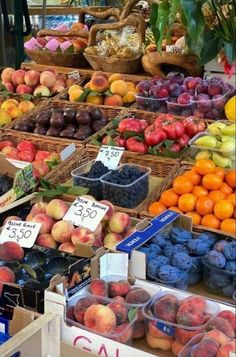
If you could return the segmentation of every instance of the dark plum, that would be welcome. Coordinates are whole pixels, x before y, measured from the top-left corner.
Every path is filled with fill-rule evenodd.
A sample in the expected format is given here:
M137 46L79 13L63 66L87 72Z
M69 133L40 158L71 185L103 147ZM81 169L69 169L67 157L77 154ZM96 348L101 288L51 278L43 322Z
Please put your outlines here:
M74 134L74 138L78 139L79 140L84 140L88 137L93 134L93 130L88 126L83 125L83 126L80 127L78 131Z
M102 111L98 108L90 108L89 107L88 112L92 120L97 121L95 120L100 120L103 116L103 115Z
M61 130L59 128L51 127L47 130L46 135L48 136L52 136L56 137L60 135Z
M77 111L72 108L66 108L63 113L63 115L67 123L71 124L75 123L76 112Z
M34 131L35 134L44 135L46 135L47 129L46 127L39 125L37 125Z
M74 136L74 131L67 129L65 129L61 131L60 136L61 137L69 138L73 138Z
M35 119L36 119L37 124L41 126L45 126L49 125L50 120L51 116L51 112L47 111L45 112L39 112L36 117Z
M53 112L51 117L50 122L51 126L58 129L63 128L65 125L65 120L62 113L58 112Z
M84 110L79 110L76 115L76 120L78 124L83 125L90 125L92 121L92 120L88 112Z
M96 132L100 130L104 127L104 123L103 122L99 120L95 120L92 124L91 126L94 132Z

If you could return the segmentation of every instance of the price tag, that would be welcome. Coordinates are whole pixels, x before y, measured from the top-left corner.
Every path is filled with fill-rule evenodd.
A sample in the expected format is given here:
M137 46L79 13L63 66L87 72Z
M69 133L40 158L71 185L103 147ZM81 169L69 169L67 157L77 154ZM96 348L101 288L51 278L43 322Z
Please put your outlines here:
M3 227L0 238L0 242L3 243L7 241L12 241L17 243L22 247L26 248L30 248L33 246L38 234L41 227L41 223L28 222L22 221L9 220Z
M68 158L76 151L76 148L74 143L73 143L69 145L64 149L60 152L61 161L65 161Z
M71 221L74 225L79 226L90 229L91 231L95 231L97 227L105 215L109 208L109 207L99 202L86 199L87 198L78 197L73 203L63 218L63 220Z
M117 168L124 151L124 149L123 147L119 147L109 146L103 145L105 146L102 146L97 156L96 161L100 161L109 169L113 170Z
M76 80L80 80L81 76L80 78L80 73L76 70L72 71L68 73L68 78L72 78Z

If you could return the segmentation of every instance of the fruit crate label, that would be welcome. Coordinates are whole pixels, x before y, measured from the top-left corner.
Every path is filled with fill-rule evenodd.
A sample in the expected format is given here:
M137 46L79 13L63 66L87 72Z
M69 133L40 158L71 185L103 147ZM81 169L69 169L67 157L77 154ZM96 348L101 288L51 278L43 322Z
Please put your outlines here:
M95 231L97 227L105 215L109 208L109 207L99 202L87 199L80 197L78 197L72 204L66 214L63 218L63 220L71 221L74 225L83 227L92 230L90 231Z
M13 185L13 188L15 192L16 196L16 198L18 198L22 196L29 191L37 186L37 181L33 176L33 168L32 164L30 164L24 168L23 169L16 172Z
M22 169L29 165L29 162L20 161L20 160L11 159L7 159L8 161L16 167L20 169Z
M138 248L148 241L151 238L157 233L163 229L163 228L177 219L180 215L180 213L174 211L168 210L167 210L162 213L151 220L148 227L145 229L141 231L136 231L130 235L120 243L116 246L116 250L125 252L130 254L133 250Z
M158 321L156 324L156 326L159 330L168 335L172 337L176 336L175 335L175 328L171 326L170 326Z
M122 253L107 253L102 256L99 260L100 260L100 278L102 278L106 276L119 276L123 278L124 280L128 278L128 264L129 266L128 259L128 254Z
M80 74L77 70L75 70L68 73L68 78L72 78L76 80L80 80L81 77Z
M124 151L124 148L120 147L110 146L103 145L100 150L96 158L96 161L101 161L108 169L113 170L117 168L118 166Z
M75 144L73 143L69 145L64 149L60 152L60 155L61 161L64 161L70 157L76 150Z
M3 229L0 238L0 242L3 243L8 241L12 241L18 243L21 247L26 248L30 248L33 246L38 234L41 227L41 223L29 222L21 221L9 220L3 227Z

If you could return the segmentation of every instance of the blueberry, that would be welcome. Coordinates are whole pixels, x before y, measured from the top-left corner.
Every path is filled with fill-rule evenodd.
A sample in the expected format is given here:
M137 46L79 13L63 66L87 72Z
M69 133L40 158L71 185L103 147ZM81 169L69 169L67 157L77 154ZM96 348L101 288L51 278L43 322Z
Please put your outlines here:
M205 257L205 258L209 264L217 268L224 268L226 264L226 260L224 255L222 253L212 250L210 251L209 251Z
M232 260L236 260L236 242L230 242L226 244L224 248L224 254L227 259Z
M227 261L225 268L225 270L235 273L236 271L236 261Z
M188 254L181 252L177 253L175 253L172 257L172 258L171 262L173 266L177 267L177 268L185 270L190 269L191 265L192 265L192 261L191 257Z
M184 243L188 241L192 238L192 233L182 228L178 227L173 227L170 232L171 236L171 238L172 242L177 243Z
M208 244L210 246L214 245L217 241L217 235L213 233L208 232L206 233L202 233L198 236L198 240L199 239L204 242Z

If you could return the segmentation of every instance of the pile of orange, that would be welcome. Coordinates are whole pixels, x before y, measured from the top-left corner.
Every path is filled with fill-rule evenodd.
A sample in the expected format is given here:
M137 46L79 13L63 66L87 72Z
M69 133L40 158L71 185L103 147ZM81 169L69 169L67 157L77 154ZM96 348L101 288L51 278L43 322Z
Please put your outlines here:
M159 201L152 203L149 207L149 213L153 215L157 215L167 209L175 210L192 217L194 224L200 225L232 233L236 232L236 169L226 170L215 166L214 162L208 159L199 159L192 168L181 175L176 177L173 182L172 187L162 193Z

